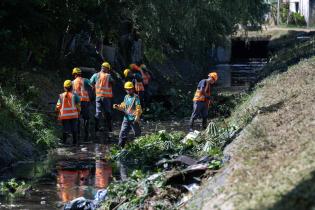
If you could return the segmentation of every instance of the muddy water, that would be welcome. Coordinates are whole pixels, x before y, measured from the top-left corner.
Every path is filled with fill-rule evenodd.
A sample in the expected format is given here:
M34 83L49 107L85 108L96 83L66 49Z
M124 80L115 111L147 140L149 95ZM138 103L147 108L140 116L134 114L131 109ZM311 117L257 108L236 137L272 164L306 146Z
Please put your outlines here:
M114 124L114 136L110 139L102 132L94 134L93 140L100 143L91 142L74 147L70 146L60 147L50 152L39 161L35 162L21 162L6 170L0 172L0 179L16 178L18 180L23 180L32 182L32 188L28 190L26 196L20 198L10 199L1 198L0 202L0 209L27 209L31 210L48 209L62 209L63 204L75 198L82 196L89 199L93 199L94 195L98 189L105 189L113 179L118 179L126 174L119 174L126 170L122 170L114 163L107 162L105 158L111 145L117 143L120 124ZM188 119L180 121L172 120L164 122L152 122L148 121L141 124L142 128L142 135L162 130L170 131L177 130L187 131Z

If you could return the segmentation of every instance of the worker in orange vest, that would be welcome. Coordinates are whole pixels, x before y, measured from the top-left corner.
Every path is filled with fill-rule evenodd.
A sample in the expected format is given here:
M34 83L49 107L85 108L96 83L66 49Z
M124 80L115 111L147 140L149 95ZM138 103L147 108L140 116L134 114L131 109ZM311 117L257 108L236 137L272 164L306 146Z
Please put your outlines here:
M105 123L107 126L109 132L112 132L112 104L113 92L112 88L115 82L113 78L110 73L111 73L111 67L109 63L108 62L104 62L101 66L101 71L93 75L90 80L91 85L93 85L95 89L96 97L96 104L95 125L95 132L99 131L99 121L103 112L104 116L105 114Z
M208 74L208 79L204 79L200 81L197 87L193 100L193 111L190 119L189 126L189 131L192 132L193 128L194 120L201 116L202 119L202 125L204 129L207 127L208 108L209 108L211 100L210 87L212 85L217 81L218 77L217 73L216 72L212 72Z
M131 64L130 67L131 71L133 75L133 80L135 92L138 96L141 102L141 106L144 107L144 93L145 89L144 87L142 75L140 71L141 70L139 66L135 64Z
M63 131L62 142L65 144L69 133L72 133L73 143L74 144L78 143L77 135L78 121L80 110L80 97L74 93L72 93L72 84L71 80L66 80L64 83L64 90L65 92L59 95L59 98L56 107L56 111L60 112L59 113L59 120L61 120L63 127Z
M141 64L140 67L140 71L142 76L144 88L144 104L147 105L150 99L149 98L149 85L151 81L152 77L151 76L151 72L149 72L145 64Z
M83 78L82 75L81 69L77 67L73 69L72 74L75 78L72 82L73 84L73 92L77 94L80 98L81 104L81 111L80 115L83 119L84 127L84 141L88 141L89 133L89 129L90 109L90 98L88 90L93 87L90 84L90 83L89 79ZM80 137L80 120L78 120L78 133Z

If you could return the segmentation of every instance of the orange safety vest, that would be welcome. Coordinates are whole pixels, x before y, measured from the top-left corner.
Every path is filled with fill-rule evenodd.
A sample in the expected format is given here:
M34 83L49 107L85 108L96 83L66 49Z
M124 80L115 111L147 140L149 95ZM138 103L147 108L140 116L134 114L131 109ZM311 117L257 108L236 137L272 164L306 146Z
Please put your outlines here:
M143 91L144 91L144 86L142 82L135 81L135 88L136 92Z
M73 93L69 92L65 92L65 93L60 94L61 108L60 107L59 119L62 120L71 119L75 119L79 117L79 115L75 102L75 96Z
M95 87L96 89L96 96L99 97L112 98L113 96L112 87L109 81L110 75L110 74L102 72L100 72L98 76L99 76L98 82L97 80Z
M205 95L203 95L201 90L197 89L194 96L193 101L208 101L208 99L206 99ZM205 91L207 96L210 96L210 85L207 84L206 86L206 90Z
M151 78L150 74L147 72L142 71L144 70L140 70L143 80L143 84L146 85L148 85Z
M84 79L81 77L77 77L73 82L73 92L80 96L80 101L84 101L89 102L90 100L89 96L88 91L85 90L84 83Z

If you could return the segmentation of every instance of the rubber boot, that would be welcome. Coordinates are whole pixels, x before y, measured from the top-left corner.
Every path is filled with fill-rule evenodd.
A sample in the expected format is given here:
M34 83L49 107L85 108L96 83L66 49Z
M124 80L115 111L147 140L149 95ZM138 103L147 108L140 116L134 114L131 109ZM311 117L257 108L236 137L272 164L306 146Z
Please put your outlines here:
M192 120L194 119L190 120L189 127L189 132L193 132L194 131L193 128L194 120Z
M66 144L68 134L67 136L67 133L63 133L62 138L62 143L65 144Z
M123 149L125 147L126 141L128 139L120 139L118 145L119 146Z
M84 142L87 142L89 137L89 120L84 120L84 129L85 131Z
M105 125L107 125L108 131L111 132L112 132L112 119L111 115L107 113L105 119L106 117L105 121Z
M202 121L202 125L203 129L206 129L207 127L207 118L203 118Z

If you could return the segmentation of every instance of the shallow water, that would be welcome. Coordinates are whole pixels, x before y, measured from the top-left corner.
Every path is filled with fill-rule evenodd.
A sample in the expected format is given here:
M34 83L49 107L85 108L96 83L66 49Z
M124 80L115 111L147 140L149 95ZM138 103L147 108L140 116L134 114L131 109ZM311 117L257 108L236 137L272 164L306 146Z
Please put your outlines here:
M111 144L115 144L118 140L119 124L114 124L114 136L110 139L102 132L94 134L95 141L103 143L89 143L78 146L69 146L56 148L43 157L41 161L20 162L11 167L1 172L0 177L3 180L14 177L18 180L33 181L32 189L28 191L27 195L21 198L9 199L0 198L0 209L27 209L31 210L44 209L62 209L63 204L76 198L82 196L89 199L93 199L94 195L98 189L105 189L113 179L119 179L127 174L119 174L127 172L125 166L119 165L115 163L109 163L105 158L108 153ZM144 135L161 130L172 131L187 131L188 119L180 121L174 120L159 122L146 121L141 123L142 131L142 135ZM201 126L197 120L196 127Z
M77 147L61 147L53 151L42 161L36 162L20 163L2 173L3 178L8 177L15 177L19 180L27 180L31 181L36 179L32 189L28 193L28 195L22 198L18 198L11 201L2 199L1 205L1 209L57 209L64 203L81 196L91 199L98 189L102 189L107 187L113 177L113 166L104 159L109 147L106 145L96 144L81 145Z

